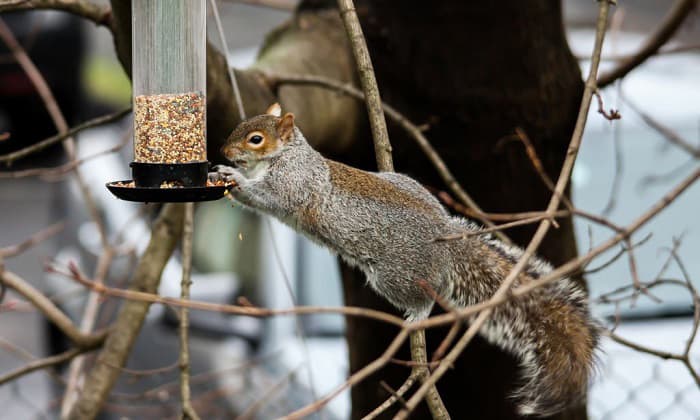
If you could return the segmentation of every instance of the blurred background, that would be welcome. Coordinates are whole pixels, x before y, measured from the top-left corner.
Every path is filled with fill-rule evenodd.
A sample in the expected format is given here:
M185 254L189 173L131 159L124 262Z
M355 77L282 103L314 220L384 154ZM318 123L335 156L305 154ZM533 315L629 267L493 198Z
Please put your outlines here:
M606 107L618 109L623 118L611 124L597 113L597 103L592 106L581 152L572 177L574 205L626 225L698 165L696 160L671 145L633 110L637 107L700 147L700 22L695 14L667 47L692 46L683 52L655 56L618 83L602 91ZM192 312L193 395L197 398L210 398L211 412L205 418L227 418L255 407L256 418L272 418L312 401L340 384L347 375L347 354L341 317L325 315L296 318L249 319L205 312ZM335 258L273 220L259 218L221 201L196 206L194 299L228 303L243 295L263 307L283 308L295 305L342 305L342 290ZM116 58L109 32L59 12L3 13L3 17L51 85L70 125L126 107L131 101L130 84ZM99 243L70 178L46 180L32 177L0 180L0 247L18 243L54 222L64 220L67 227L55 237L4 264L53 297L77 320L85 298L80 286L43 270L46 260L77 261L87 271L93 270ZM638 353L605 340L599 369L589 395L589 415L595 419L700 419L700 391L682 364ZM654 291L661 302L642 296L633 307L595 304L593 310L600 319L619 319L618 333L631 340L669 351L681 352L692 325L692 303L686 290L668 287ZM641 278L655 278L676 238L681 241L678 252L697 288L700 275L700 188L694 186L637 237L651 236L635 250ZM0 45L0 132L12 132L12 138L0 142L1 155L54 134L55 129L34 89L5 47ZM154 208L115 200L102 185L108 181L127 178L132 154L130 141L120 152L93 159L83 165L98 204L112 229L122 233L137 251L142 249ZM0 311L0 373L24 365L29 354L38 358L65 349L66 344L37 312L5 306L17 296L9 295ZM251 64L266 34L289 17L296 2L279 0L279 8L258 7L233 1L218 1L228 43L230 63L241 69ZM175 416L178 397L176 368L146 375L124 373L106 409L117 418L147 418ZM54 418L63 386L45 372L35 372L0 388L0 418ZM619 3L603 52L603 58L629 54L638 48L668 9L670 2L632 0ZM129 362L130 369L155 369L177 362L177 320L166 308L154 306ZM593 43L596 8L591 0L564 0L565 20L570 45L585 73ZM127 118L112 124L83 132L77 137L80 156L88 156L122 142L132 122ZM591 300L629 283L629 262L623 257L605 270L587 275ZM59 145L0 171L56 166L62 162L63 152ZM598 226L576 218L577 241L581 253L610 235ZM179 296L180 269L176 259L166 267L161 288L163 295ZM321 414L326 418L348 418L350 397L347 393L334 400ZM124 255L110 272L110 283L123 286L134 259ZM210 41L220 46L214 23L209 20ZM682 277L681 269L672 263L665 276ZM613 249L590 265L600 265L620 249ZM700 365L700 346L692 351L693 360ZM275 259L259 257L272 248L277 255ZM117 302L110 300L105 313L113 313ZM605 59L600 70L612 67L615 61Z

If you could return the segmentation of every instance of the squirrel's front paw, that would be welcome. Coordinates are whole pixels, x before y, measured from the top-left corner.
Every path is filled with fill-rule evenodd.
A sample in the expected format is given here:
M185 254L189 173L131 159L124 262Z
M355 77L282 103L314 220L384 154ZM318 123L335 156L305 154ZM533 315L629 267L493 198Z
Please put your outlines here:
M209 172L208 179L213 182L223 181L228 183L233 182L239 185L243 183L245 179L241 173L235 168L223 165L217 165L211 168L215 171L213 172Z

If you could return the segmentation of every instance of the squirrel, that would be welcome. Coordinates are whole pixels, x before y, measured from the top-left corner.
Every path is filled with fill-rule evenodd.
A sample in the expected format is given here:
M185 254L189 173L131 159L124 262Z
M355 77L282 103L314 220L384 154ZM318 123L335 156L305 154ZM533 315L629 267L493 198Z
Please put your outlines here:
M474 305L490 298L523 253L522 249L501 242L488 233L470 235L458 240L438 241L434 239L461 232L478 232L481 228L471 221L450 215L432 194L412 178L398 173L364 171L325 158L311 147L289 113L282 116L280 104L273 104L264 114L249 118L238 125L224 143L221 152L235 167L217 165L209 178L236 183L229 193L243 206L277 218L364 272L371 288L404 313L407 319L414 321L427 318L435 302L425 289L425 281L444 302L457 307ZM600 329L589 313L587 295L582 286L568 278L562 278L497 307L479 332L486 340L514 356L520 367L519 385L512 395L521 416L547 416L581 400L587 387ZM552 270L551 264L533 256L523 273L516 280L514 287L537 279Z

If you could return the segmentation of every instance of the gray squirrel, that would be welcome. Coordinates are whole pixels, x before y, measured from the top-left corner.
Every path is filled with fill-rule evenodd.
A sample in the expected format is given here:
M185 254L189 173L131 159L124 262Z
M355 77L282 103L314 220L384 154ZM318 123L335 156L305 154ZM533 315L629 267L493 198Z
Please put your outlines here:
M289 113L282 116L280 106L274 103L265 113L245 120L236 127L221 149L222 155L236 167L218 165L209 178L236 183L231 191L232 197L246 207L277 218L311 239L341 256L345 261L363 271L371 288L405 313L407 320L420 320L428 317L434 303L421 281L426 282L441 299L456 308L476 304L490 298L524 252L519 248L505 244L487 233L468 236L460 240L438 241L434 239L461 232L480 230L479 226L463 218L451 216L430 192L413 179L398 173L376 173L360 170L325 158L311 147ZM498 307L478 333L488 341L514 356L520 366L520 384L513 394L520 414L530 416L547 416L581 400L587 387L600 330L589 314L587 296L582 287L568 277L561 279ZM524 284L552 271L551 265L534 256L513 286Z

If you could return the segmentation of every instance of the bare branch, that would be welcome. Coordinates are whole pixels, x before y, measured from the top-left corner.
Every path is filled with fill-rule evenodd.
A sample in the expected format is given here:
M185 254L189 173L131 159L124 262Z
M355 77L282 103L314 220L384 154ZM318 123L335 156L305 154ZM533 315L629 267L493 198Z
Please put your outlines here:
M37 177L48 180L54 180L61 177L70 172L78 169L80 165L90 160L109 154L117 152L125 146L129 139L125 137L123 141L109 148L79 159L74 159L61 165L56 167L40 168L33 168L22 170L6 172L0 172L0 179L14 179L30 177Z
M359 20L352 0L338 0L338 5L345 28L352 47L353 55L355 59L362 89L364 93L373 138L378 169L382 171L393 171L392 151L380 96L371 60Z
M681 26L685 20L691 13L697 4L697 0L677 0L676 2L659 26L655 29L654 33L647 39L639 50L633 55L623 61L610 71L601 75L598 80L598 86L602 88L625 76L649 58L658 52L661 47L668 42Z
M88 288L98 293L129 300L150 303L156 303L176 307L185 307L191 309L217 312L238 315L256 317L266 317L286 315L324 314L331 313L368 318L394 325L400 328L405 327L405 321L401 318L391 314L367 308L346 306L338 307L312 306L298 306L287 309L271 309L261 308L250 305L228 305L160 296L156 294L110 287L98 284L80 276L76 276L72 273L62 273Z
M0 162L5 162L9 165L15 161L31 154L42 150L54 144L62 141L84 130L107 124L118 120L122 118L126 115L131 112L131 106L120 111L107 115L92 119L77 125L64 132L47 138L32 145L16 151L4 155L0 155Z
M105 333L90 334L85 334L78 330L70 319L43 294L38 290L17 275L9 271L1 271L0 276L4 284L9 288L14 290L21 295L40 311L55 325L77 346L81 348L92 348L103 341L105 337Z
M229 50L225 35L221 21L216 0L210 0L211 10L214 17L224 56L224 60L226 60L226 68L230 83L231 83L232 91L235 102L238 109L239 117L241 121L245 119L246 115L237 79L233 68L228 64Z
M388 363L403 344L408 337L408 330L403 328L386 349L382 355L350 376L347 381L333 391L317 401L283 417L284 420L293 420L303 418L317 411L346 389L362 381Z
M625 95L620 95L622 100L635 112L639 115L646 124L663 136L666 140L682 149L695 158L700 160L700 148L692 145L673 130L660 122L644 111L634 103L629 100Z
M18 255L30 248L39 244L49 238L62 231L66 223L60 222L51 225L48 227L36 233L27 239L18 244L0 248L0 264L2 263L2 259Z
M372 411L362 418L362 420L372 420L376 418L392 406L397 402L401 402L402 405L405 405L405 400L403 397L408 390L414 385L418 378L418 374L414 369L409 376L399 388L395 391L388 389L386 390L390 392L390 397ZM380 383L383 385L386 383L382 382ZM385 386L386 389L389 386Z
M84 378L83 371L83 367L85 360L84 356L79 356L72 360L68 370L68 379L61 408L61 416L64 417L69 413L77 397L77 392L78 388L82 383ZM97 293L90 291L81 319L80 330L84 333L90 333L94 328L100 305L100 297ZM103 249L98 259L97 266L95 270L94 282L98 284L102 284L107 275L115 254L114 250L110 245Z
M15 370L4 375L0 376L0 385L10 382L32 372L43 369L49 368L66 362L83 353L94 350L95 346L91 347L81 347L73 348L60 354L33 361Z

